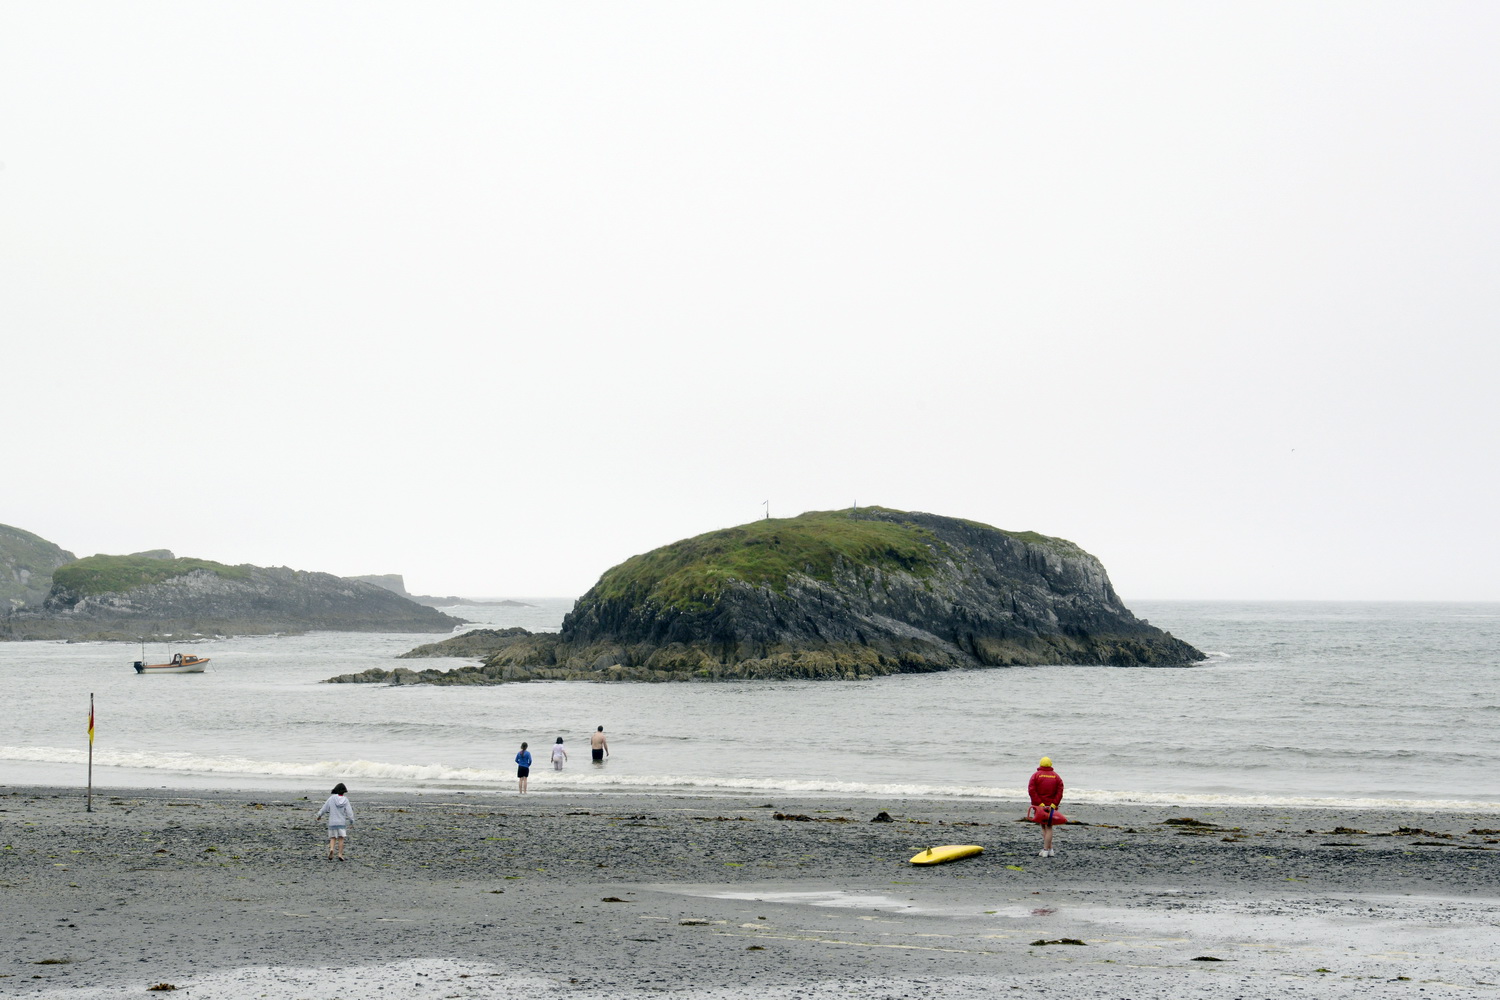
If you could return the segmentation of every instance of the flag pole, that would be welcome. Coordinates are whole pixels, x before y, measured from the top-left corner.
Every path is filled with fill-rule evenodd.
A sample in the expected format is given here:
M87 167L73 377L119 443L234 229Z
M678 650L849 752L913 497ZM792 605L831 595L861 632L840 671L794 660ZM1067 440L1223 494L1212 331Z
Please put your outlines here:
M94 736L94 695L91 691L90 698L90 707L88 733L89 740L88 767L87 802L86 811L92 813L92 755Z

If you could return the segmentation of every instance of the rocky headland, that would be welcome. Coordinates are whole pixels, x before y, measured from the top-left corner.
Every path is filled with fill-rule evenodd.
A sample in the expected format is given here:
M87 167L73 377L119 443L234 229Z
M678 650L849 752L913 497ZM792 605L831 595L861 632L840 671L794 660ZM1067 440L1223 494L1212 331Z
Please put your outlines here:
M857 511L810 512L791 519L768 519L687 539L629 559L606 572L565 618L560 634L492 629L459 652L459 637L407 655L482 656L482 664L447 671L373 670L331 679L337 682L411 682L485 684L536 679L649 681L808 678L859 679L888 674L1036 664L1104 664L1122 666L1185 666L1204 659L1201 651L1136 617L1122 604L1099 561L1070 541L937 515L865 507Z
M0 612L38 603L44 600L51 587L53 571L58 567L75 560L76 556L55 544L32 533L6 525L0 525Z
M166 549L126 556L96 555L52 568L50 586L41 602L14 609L0 619L0 640L159 640L168 636L291 633L319 631L447 632L464 622L372 584L327 574L245 564L232 566L207 560L175 557Z

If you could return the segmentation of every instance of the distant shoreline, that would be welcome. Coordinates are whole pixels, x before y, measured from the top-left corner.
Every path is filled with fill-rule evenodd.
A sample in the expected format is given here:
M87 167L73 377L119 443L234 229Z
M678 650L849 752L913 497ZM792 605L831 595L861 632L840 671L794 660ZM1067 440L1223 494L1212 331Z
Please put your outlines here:
M539 605L510 599L494 600L486 600L466 598L453 596L439 597L428 595L409 595L409 599L421 604L435 608L468 606L477 607L500 607L535 608Z

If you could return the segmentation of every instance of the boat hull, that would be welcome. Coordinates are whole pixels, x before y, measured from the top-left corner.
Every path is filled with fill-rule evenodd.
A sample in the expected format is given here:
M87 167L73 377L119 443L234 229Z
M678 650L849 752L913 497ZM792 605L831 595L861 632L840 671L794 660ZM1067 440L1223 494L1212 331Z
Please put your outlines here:
M164 664L148 664L138 661L134 664L134 668L138 674L195 673L204 672L205 665L209 662L209 658L192 658L181 662L176 662Z

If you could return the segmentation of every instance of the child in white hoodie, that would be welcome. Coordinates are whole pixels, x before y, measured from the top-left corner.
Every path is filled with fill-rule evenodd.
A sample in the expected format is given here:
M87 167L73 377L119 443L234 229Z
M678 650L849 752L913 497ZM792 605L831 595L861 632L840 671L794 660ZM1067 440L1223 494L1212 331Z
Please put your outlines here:
M328 860L332 861L335 857L335 846L337 846L337 860L344 861L344 846L347 840L347 829L354 822L354 811L351 803L347 797L347 789L344 783L340 782L333 788L330 796L317 814L316 819L328 815Z

